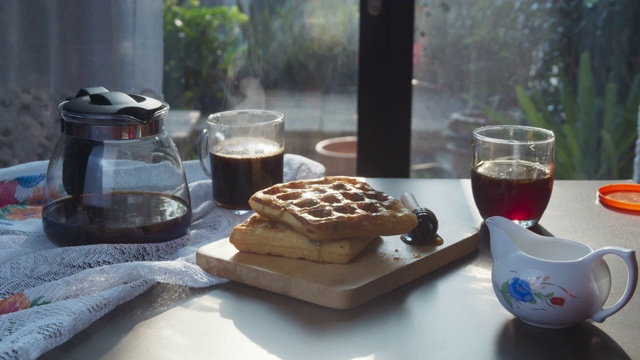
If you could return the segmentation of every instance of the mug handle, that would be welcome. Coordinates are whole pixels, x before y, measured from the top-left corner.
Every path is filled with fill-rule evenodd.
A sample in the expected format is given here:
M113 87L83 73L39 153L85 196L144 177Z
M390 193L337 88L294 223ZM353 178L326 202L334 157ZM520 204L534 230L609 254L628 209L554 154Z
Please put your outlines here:
M207 167L205 161L209 158L208 145L208 130L204 128L198 137L197 142L197 148L200 165L206 175L210 178L212 177L211 171Z
M616 255L623 259L626 264L628 271L628 282L624 293L620 299L612 306L606 309L602 309L594 313L591 317L591 319L599 323L603 322L608 317L614 314L624 307L630 300L637 286L638 274L638 266L634 250L630 250L616 247L606 247L593 252L592 255L596 259L608 254Z

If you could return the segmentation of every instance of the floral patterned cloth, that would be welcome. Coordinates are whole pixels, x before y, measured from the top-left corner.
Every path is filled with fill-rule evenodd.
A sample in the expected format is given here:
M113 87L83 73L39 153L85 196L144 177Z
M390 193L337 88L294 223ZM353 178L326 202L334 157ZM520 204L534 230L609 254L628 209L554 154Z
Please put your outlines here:
M34 358L62 343L117 306L135 297L159 282L195 287L207 287L226 281L206 273L195 264L195 251L201 246L228 236L234 226L245 219L249 214L237 215L214 205L211 199L211 182L204 174L195 160L184 163L191 195L193 216L191 231L179 239L159 244L90 245L71 247L59 247L50 242L44 234L41 221L41 210L47 161L41 161L0 169L0 359L23 359ZM285 154L284 181L318 177L324 175L324 166L298 155Z

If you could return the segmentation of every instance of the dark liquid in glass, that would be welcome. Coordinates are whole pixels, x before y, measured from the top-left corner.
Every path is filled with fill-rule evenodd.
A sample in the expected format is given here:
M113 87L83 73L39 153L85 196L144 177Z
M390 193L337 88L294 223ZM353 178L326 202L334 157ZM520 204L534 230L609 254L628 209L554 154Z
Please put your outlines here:
M236 210L249 210L249 198L256 192L283 181L283 166L284 152L280 151L262 156L246 155L210 154L213 185L213 199L220 207Z
M542 215L548 204L551 195L553 184L553 178L548 170L535 164L525 162L503 161L488 161L471 170L471 181L473 194L476 205L481 215L485 219L492 216L501 216L509 219L522 221L539 219Z
M108 243L156 243L168 241L179 237L187 233L191 224L191 210L186 201L178 197L158 193L121 191L101 194L87 194L63 198L47 204L43 211L43 225L46 235L57 245L68 246Z

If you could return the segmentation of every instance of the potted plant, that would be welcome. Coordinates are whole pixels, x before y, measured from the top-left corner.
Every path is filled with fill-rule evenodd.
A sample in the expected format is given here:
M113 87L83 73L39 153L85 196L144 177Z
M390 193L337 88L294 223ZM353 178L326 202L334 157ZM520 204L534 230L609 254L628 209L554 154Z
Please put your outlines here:
M235 58L245 47L240 28L249 18L234 6L201 7L198 0L190 0L183 3L176 0L166 0L164 6L164 91L167 102L178 108L200 110L203 115L221 110L225 95L226 84Z

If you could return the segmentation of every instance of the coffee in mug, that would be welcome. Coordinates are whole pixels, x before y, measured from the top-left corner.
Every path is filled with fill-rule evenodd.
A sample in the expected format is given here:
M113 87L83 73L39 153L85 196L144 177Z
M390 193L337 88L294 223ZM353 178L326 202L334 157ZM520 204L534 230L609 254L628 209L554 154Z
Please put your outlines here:
M276 112L263 110L237 110L213 114L208 118L207 126L199 140L199 157L203 169L212 179L213 200L221 207L234 210L250 210L248 200L256 192L283 181L284 143L284 115ZM207 155L209 159L210 171L205 165Z

